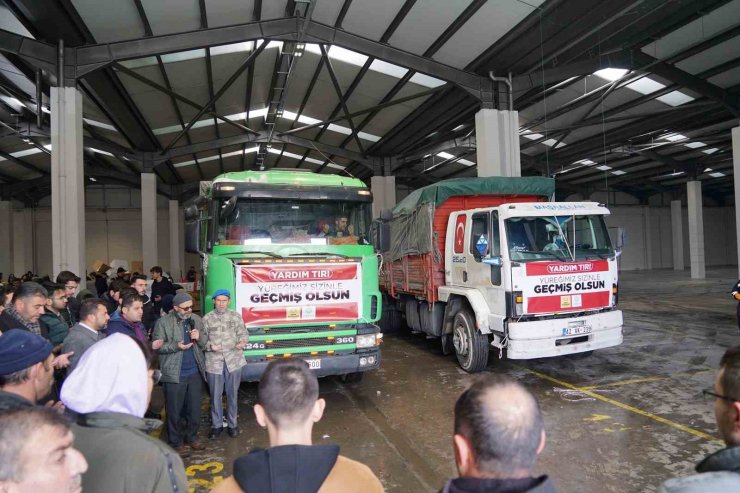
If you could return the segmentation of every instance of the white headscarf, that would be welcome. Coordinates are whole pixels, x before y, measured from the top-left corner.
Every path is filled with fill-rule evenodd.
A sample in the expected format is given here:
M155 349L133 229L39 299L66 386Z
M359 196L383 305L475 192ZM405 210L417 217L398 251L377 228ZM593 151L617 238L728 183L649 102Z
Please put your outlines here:
M131 337L120 333L114 333L91 346L83 355L74 371L66 378L61 391L61 399L66 407L78 413L84 414L96 412L115 412L144 417L148 404L148 373L144 354Z

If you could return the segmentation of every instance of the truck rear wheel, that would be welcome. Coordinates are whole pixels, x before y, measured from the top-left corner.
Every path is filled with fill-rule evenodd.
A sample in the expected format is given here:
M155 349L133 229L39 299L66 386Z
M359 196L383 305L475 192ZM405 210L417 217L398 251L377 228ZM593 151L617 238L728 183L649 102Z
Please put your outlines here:
M470 373L478 372L486 368L488 362L489 348L488 338L476 329L474 316L468 308L461 308L455 316L453 326L453 342L458 361L461 367L466 371Z

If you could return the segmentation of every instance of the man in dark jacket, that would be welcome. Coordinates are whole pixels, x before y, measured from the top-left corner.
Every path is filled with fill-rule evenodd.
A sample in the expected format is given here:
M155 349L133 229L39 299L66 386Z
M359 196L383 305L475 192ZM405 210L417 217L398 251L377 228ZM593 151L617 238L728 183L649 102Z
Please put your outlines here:
M110 320L107 327L107 334L111 335L118 332L131 336L146 344L148 343L146 329L141 321L143 314L143 310L144 298L136 293L125 293L121 301L121 308L120 317Z
M194 450L202 450L206 447L198 441L197 434L200 420L202 388L205 378L205 357L203 352L208 345L208 334L199 316L193 314L193 298L185 293L179 293L173 299L173 312L159 319L152 334L152 346L159 354L165 398L165 406L167 418L167 432L169 445L182 455L187 453L184 443ZM185 430L181 433L179 421L184 409L187 409L187 425Z
M47 283L43 286L46 288L48 297L45 311L40 318L41 323L46 326L47 333L46 337L56 349L60 349L63 342L69 331L69 327L61 314L65 311L68 302L65 293L64 286L53 283Z
M69 271L61 271L56 278L56 283L64 286L66 295L68 299L68 304L63 314L68 326L71 327L79 320L79 315L80 303L76 296L79 287L80 277Z
M33 282L25 282L20 285L13 295L11 303L0 315L0 333L16 328L28 331L38 335L46 336L46 327L41 325L39 321L40 317L44 312L47 300L47 292L41 285Z
M454 444L456 464L460 477L448 481L440 493L525 493L554 493L554 486L547 476L533 477L532 473L537 457L545 446L545 434L541 412L535 397L520 384L508 378L492 375L479 378L457 400L454 413Z
M53 383L53 363L52 346L46 339L24 330L12 329L0 335L0 411L4 411L29 407L34 405L49 394Z
M138 294L144 298L144 313L142 319L144 325L148 331L152 330L158 318L158 313L155 313L154 303L146 293L147 287L146 276L137 274L131 276L130 287L136 290Z
M268 430L270 449L255 449L234 461L233 476L220 483L211 493L252 493L270 491L290 491L298 493L382 493L383 487L379 480L367 466L340 455L338 445L312 445L312 426L321 419L325 406L325 401L319 397L319 387L317 378L305 361L295 358L287 358L273 361L268 365L259 382L258 402L253 408L259 425Z
M103 294L101 298L107 306L108 314L112 316L114 312L120 308L120 304L121 290L129 286L127 283L121 279L115 278L111 281L106 293Z
M71 359L71 363L68 369L68 373L73 371L83 354L94 344L105 337L101 332L106 326L109 319L105 305L100 299L92 298L83 302L80 308L80 322L71 328L69 334L64 341L62 351L74 353Z
M698 474L686 477L670 479L661 486L660 493L695 493L740 491L740 345L726 351L720 362L720 368L716 376L713 389L704 391L705 395L714 399L715 416L720 437L725 442L726 447L704 458L695 468Z

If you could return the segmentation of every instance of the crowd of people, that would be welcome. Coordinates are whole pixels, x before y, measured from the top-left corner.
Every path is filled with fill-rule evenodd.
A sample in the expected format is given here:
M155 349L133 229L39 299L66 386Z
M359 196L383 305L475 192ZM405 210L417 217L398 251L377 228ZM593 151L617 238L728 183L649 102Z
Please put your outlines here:
M199 438L202 392L206 382L211 403L209 440L220 440L225 427L230 438L238 438L237 395L249 334L238 314L229 308L231 293L224 288L212 294L214 309L202 318L193 312L194 298L167 281L161 269L153 266L151 296L146 295L147 279L139 275L111 280L100 297L76 299L80 279L71 272L60 273L55 283L26 281L14 286L0 319L0 492L186 492L188 487L183 460L193 450L205 449ZM331 411L319 394L318 378L301 358L283 358L270 363L259 381L254 412L257 423L268 432L269 448L252 450L234 462L232 475L215 487L214 492L382 492L382 483L369 467L340 454L339 446L313 444L312 427ZM556 487L547 475L535 475L536 460L547 444L543 416L536 398L521 384L506 377L489 374L478 377L456 400L451 441L459 476L441 485L440 493L493 492L497 493L554 492ZM724 353L713 388L704 393L714 399L717 427L727 447L707 457L696 467L697 475L667 480L659 490L664 493L740 491L740 346ZM166 415L166 440L155 438L149 433L161 425L150 405L153 388L162 383ZM225 424L222 397L226 394Z

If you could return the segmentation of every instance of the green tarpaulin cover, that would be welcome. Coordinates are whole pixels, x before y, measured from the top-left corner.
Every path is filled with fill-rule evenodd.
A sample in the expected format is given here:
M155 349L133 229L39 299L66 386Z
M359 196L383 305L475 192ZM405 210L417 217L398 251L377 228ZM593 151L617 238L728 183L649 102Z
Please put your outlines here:
M488 195L493 194L516 195L533 195L551 198L555 191L555 179L540 177L487 177L483 178L475 177L445 180L419 189L413 192L396 205L393 210L393 217L410 214L423 204L433 203L435 208L452 196L459 195Z

